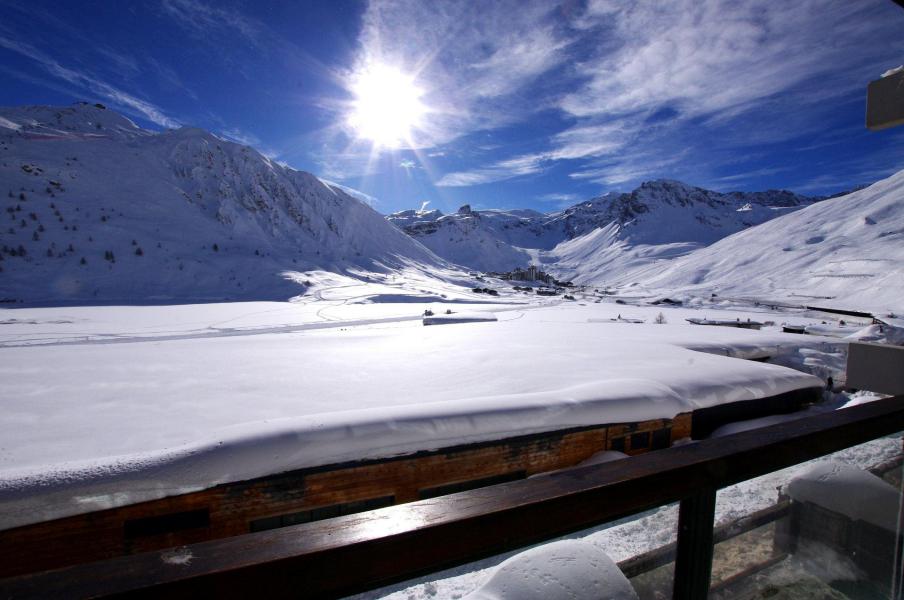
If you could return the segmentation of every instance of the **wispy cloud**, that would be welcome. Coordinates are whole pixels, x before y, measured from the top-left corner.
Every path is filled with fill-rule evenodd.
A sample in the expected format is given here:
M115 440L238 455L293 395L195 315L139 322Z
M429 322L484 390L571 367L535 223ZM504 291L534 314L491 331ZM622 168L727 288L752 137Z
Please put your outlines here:
M427 149L482 130L490 130L530 120L538 111L556 109L565 119L560 131L549 134L532 154L445 174L436 184L442 186L478 185L536 173L556 161L574 162L574 177L608 185L661 175L656 169L674 167L674 155L699 158L697 171L711 179L725 173L705 140L720 139L726 162L735 154L730 149L788 140L818 132L838 100L856 94L863 85L863 74L877 71L895 51L864 40L895 37L896 24L876 19L877 2L826 3L816 0L787 3L752 0L739 5L731 0L679 0L666 4L649 1L631 3L591 0L584 5L494 1L475 11L462 2L426 3L410 0L372 0L365 15L361 36L362 59L388 62L416 72L435 110L430 127L416 141ZM648 147L654 138L661 148Z
M175 22L186 30L200 37L205 38L209 37L212 32L226 32L232 34L237 33L246 41L258 46L261 41L262 27L258 21L239 11L216 4L210 4L196 0L163 0L160 6Z
M234 127L232 128L226 128L221 130L220 133L225 137L231 140L245 145L252 146L260 144L260 139L253 134Z
M439 187L463 187L495 182L509 179L520 176L534 174L542 171L543 165L548 159L546 153L525 155L497 162L489 166L466 171L447 173L434 184Z
M19 54L33 60L52 76L68 83L78 88L103 97L112 104L131 114L137 114L161 126L169 128L179 127L179 123L165 114L163 110L150 102L137 97L106 82L89 73L64 66L52 57L29 44L0 33L0 47Z
M538 173L556 161L609 157L621 151L633 138L636 132L632 131L624 124L614 122L603 124L573 127L551 137L552 150L521 155L470 170L448 173L435 183L441 187L461 187L496 182ZM573 178L584 178L581 174Z
M376 207L380 204L379 200L375 197L350 187L322 178L319 179L326 185L340 190L372 207Z
M581 198L577 194L571 193L550 193L538 197L538 199L542 201L557 202L573 202Z
M183 80L172 67L151 56L147 55L143 57L143 61L157 80L164 88L182 93L197 102L199 96L191 89L187 86Z
M553 136L550 141L553 149L546 151L521 155L470 170L448 173L435 183L441 187L461 187L495 182L538 173L555 161L605 157L613 155L623 149L632 139L635 132L630 131L623 123L612 123L573 127Z
M785 172L792 170L792 167L788 166L782 167L773 167L757 169L726 176L719 177L714 180L720 182L727 182L744 181Z
M688 154L688 150L672 153L660 153L655 150L648 150L644 149L620 156L616 160L595 162L590 165L586 169L573 172L569 176L574 179L587 180L606 187L636 182L649 177L653 174L657 177L678 175L666 171L673 168L684 160Z
M126 53L117 51L102 45L95 45L92 49L103 57L109 65L123 77L127 78L137 75L142 71L138 60L134 57Z
M618 151L609 161L597 161L576 171L573 178L586 178L606 186L660 175L662 169L676 168L675 153L695 158L696 169L683 168L702 178L723 170L739 149L822 133L831 111L846 97L857 97L863 84L863 73L882 63L890 49L863 41L884 34L877 30L874 2L825 4L811 0L787 4L753 0L740 5L723 0L620 4L595 0L581 17L581 31L608 37L613 42L602 46L577 66L586 81L562 96L558 106L577 119L579 124L555 137L560 144L562 139L594 127L595 122L618 123L625 150L614 147ZM589 156L599 155L591 142L561 150L561 158L577 158L583 147ZM887 36L898 26L892 23L878 23ZM749 172L719 177L751 178ZM824 43L830 31L832 44ZM718 140L719 152L711 147Z
M234 5L221 2L198 0L162 0L161 10L174 24L190 34L195 40L189 49L206 52L221 66L226 65L249 80L260 81L262 65L265 73L277 72L284 68L293 73L302 72L307 76L329 80L337 84L341 83L341 71L327 66L321 61L302 49L295 41L279 33L263 19Z
M236 127L219 129L220 136L224 138L253 148L271 160L277 160L282 156L280 152L264 144L259 137L254 134Z
M562 98L561 107L575 116L628 113L670 104L686 116L747 109L763 99L792 88L807 80L836 82L845 68L862 62L871 52L865 43L876 23L863 17L874 7L868 2L827 4L813 0L790 3L779 3L756 0L739 4L725 0L692 1L686 0L666 4L643 2L614 6L608 2L593 2L588 19L596 15L593 31L608 33L619 41L617 50L604 49L578 66L587 83ZM824 43L830 31L833 44ZM594 10L599 4L608 10Z
M549 160L563 160L593 157L608 156L616 153L633 140L638 128L636 124L620 121L612 121L604 123L589 125L579 125L560 132L552 137L554 147L548 154Z
M413 141L416 147L433 147L452 140L465 133L515 122L541 107L552 102L552 94L540 90L534 94L522 94L527 87L536 85L537 79L567 60L569 41L562 22L556 18L556 7L545 3L526 3L507 0L483 3L477 11L472 4L465 2L428 3L417 0L375 1L370 3L364 16L360 42L360 63L386 63L417 74L417 82L426 92L423 99L432 109L430 123Z

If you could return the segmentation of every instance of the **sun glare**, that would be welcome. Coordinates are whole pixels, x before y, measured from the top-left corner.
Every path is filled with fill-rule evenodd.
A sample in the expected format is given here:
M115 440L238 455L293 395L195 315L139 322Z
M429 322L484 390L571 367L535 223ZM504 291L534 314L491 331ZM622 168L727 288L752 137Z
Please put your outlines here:
M358 137L370 140L376 145L387 147L398 147L411 140L412 130L418 127L427 109L420 100L424 92L414 82L414 78L393 67L377 64L358 72L352 81L350 88L355 97L348 120Z

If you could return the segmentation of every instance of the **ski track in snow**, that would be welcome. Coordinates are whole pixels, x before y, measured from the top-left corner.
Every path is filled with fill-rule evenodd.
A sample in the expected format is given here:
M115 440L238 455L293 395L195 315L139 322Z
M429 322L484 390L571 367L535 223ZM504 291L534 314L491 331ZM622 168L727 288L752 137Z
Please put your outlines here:
M62 346L136 343L251 336L273 334L284 334L316 330L417 321L422 320L422 315L388 317L365 319L347 319L323 315L323 309L318 309L316 315L324 321L319 322L268 327L240 328L229 328L213 326L203 331L157 335L94 334L72 339L46 339L42 338L22 339L15 341L0 342L0 348L14 348L44 346ZM488 312L495 313L536 309L545 306L518 306L520 307L498 308ZM342 301L328 309L346 305L350 301ZM250 313L231 320L252 316L257 313Z

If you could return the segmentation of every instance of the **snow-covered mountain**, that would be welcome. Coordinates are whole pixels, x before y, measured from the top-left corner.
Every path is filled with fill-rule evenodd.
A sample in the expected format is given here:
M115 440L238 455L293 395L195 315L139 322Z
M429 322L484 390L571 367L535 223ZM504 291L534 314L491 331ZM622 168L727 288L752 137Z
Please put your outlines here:
M620 194L610 193L550 215L544 226L558 229L564 238L570 240L614 223L619 226L621 238L633 244L660 244L689 243L706 245L733 233L771 219L779 215L813 203L817 200L781 190L721 193L669 180L657 180L644 183L632 192Z
M445 264L415 240L399 231L362 201L308 173L277 164L248 147L224 140L193 127L154 133L140 128L124 117L99 105L80 104L70 107L35 106L0 109L0 196L4 214L0 221L0 299L32 303L137 302L237 299L286 299L304 291L304 270L321 269L338 272L359 270L383 272L404 267L435 268Z
M698 295L752 296L764 299L794 299L801 304L833 305L871 310L901 309L904 299L904 170L895 175L853 193L830 199L732 235L682 258L657 265L655 269L629 274L619 282L628 285L635 283L652 288L684 291Z
M551 247L556 242L542 226L546 216L533 210L472 210L469 205L464 205L454 214L444 215L439 211L403 211L391 214L387 219L440 256L452 262L482 271L507 271L517 266L527 266L533 256L523 248Z
M548 214L531 211L471 210L467 205L451 216L436 211L404 211L390 215L386 218L447 260L481 270L506 270L535 261L543 262L549 270L567 279L591 278L614 266L613 261L648 264L652 259L679 255L707 245L726 236L810 204L818 200L783 191L720 193L668 180L645 182L631 193L611 193L583 202L561 211ZM592 254L595 258L591 266L586 259Z
M466 205L453 214L421 210L403 211L384 218L345 188L278 164L249 148L194 128L155 132L141 129L126 118L97 104L77 106L0 108L0 274L0 300L37 303L177 302L234 299L286 299L305 291L308 271L321 270L350 274L416 269L426 277L456 273L453 263L484 271L502 271L536 262L560 278L582 283L765 296L809 295L855 301L861 306L890 301L900 290L904 260L904 172L873 186L811 206L817 200L782 191L718 193L667 180L647 182L628 194L608 194L548 215L528 210L472 210ZM456 283L467 283L467 277L458 270Z

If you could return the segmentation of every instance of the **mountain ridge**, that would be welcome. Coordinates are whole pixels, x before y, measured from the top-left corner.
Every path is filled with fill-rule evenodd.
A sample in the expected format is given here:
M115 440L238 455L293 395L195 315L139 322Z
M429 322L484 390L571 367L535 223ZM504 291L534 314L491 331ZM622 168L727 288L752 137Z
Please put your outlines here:
M220 138L202 129L186 127L156 132L141 129L128 119L99 105L80 104L69 107L32 106L0 109L0 191L5 218L0 223L0 298L31 303L131 302L151 298L171 301L258 299L286 299L304 292L304 270L383 272L411 267L445 269L450 265L390 224L367 204L305 172L280 165L249 147Z
M612 234L600 251L614 244L633 247L667 246L672 255L680 248L690 251L710 244L731 234L824 199L804 196L783 190L769 190L762 192L717 192L667 179L646 181L633 191L625 193L611 192L547 214L517 210L467 210L445 215L438 211L400 211L386 216L388 220L450 262L485 271L507 271L534 261L544 262L554 273L558 246L601 229L608 229ZM567 270L560 270L560 275L567 276Z
M780 190L720 193L666 179L645 182L629 193L610 193L546 214L528 209L473 210L468 204L449 216L437 210L402 210L385 217L372 209L366 195L280 164L249 148L194 127L149 132L101 105L80 104L72 107L29 106L0 109L0 264L0 301L31 304L148 303L238 300L285 300L305 293L316 270L362 279L405 271L465 288L474 283L464 269L501 272L535 263L559 279L636 290L789 295L800 294L868 303L870 294L889 303L893 299L855 286L878 282L893 292L903 259L889 243L898 241L904 228L904 172L849 194L823 200ZM769 266L756 262L759 255L769 256Z
M644 272L625 273L613 284L663 290L682 290L682 294L706 297L712 294L769 299L797 299L798 303L884 311L890 309L901 310L904 287L904 174L903 170L887 178L843 196L838 196L731 235L691 254L658 265Z

